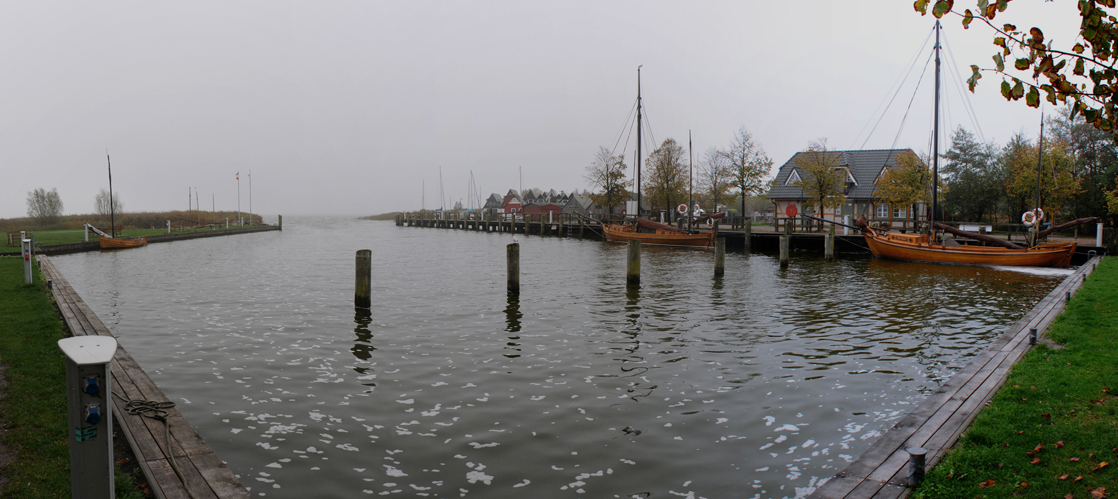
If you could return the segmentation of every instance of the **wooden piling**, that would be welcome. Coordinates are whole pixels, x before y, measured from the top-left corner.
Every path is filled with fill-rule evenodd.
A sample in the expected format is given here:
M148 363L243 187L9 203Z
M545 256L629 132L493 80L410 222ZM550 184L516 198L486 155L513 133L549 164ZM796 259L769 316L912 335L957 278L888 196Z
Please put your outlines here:
M724 275L725 259L725 238L717 238L715 241L715 258L714 277L721 277Z
M507 293L518 294L520 289L519 268L520 270L519 257L519 243L512 243L507 245L506 251L507 263Z
M632 240L628 242L626 282L629 286L635 286L640 284L640 240Z
M751 224L752 220L750 218L746 218L743 223L744 238L743 239L744 247L744 251L747 253L751 252Z
M785 223L785 234L779 238L779 262L781 267L787 267L790 262L790 246L792 226L792 220L788 219Z
M825 260L828 261L834 261L835 224L830 224L827 234L825 236L824 246Z
M355 308L364 309L371 309L371 250L365 249L356 251L356 272L355 295L354 302Z

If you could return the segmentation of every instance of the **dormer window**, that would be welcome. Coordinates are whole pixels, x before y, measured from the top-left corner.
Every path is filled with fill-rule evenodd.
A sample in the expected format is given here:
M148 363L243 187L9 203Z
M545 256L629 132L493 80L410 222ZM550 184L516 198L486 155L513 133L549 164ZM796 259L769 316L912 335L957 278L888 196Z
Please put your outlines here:
M794 185L797 183L802 181L799 175L797 170L793 169L791 173L785 183L785 185Z

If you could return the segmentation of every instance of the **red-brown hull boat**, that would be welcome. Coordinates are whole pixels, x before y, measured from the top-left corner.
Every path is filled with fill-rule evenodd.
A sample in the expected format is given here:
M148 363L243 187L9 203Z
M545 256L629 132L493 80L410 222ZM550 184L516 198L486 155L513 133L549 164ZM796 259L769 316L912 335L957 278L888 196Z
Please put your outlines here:
M134 238L113 238L99 237L100 245L101 249L116 249L137 247L147 245L148 243L145 235L144 237Z
M705 248L713 246L715 235L714 231L705 233L689 234L678 231L659 230L651 232L638 232L636 225L619 225L603 224L603 231L607 241L624 243L633 240L639 240L642 244L655 245L676 246Z
M879 257L901 260L938 263L980 265L1055 267L1069 267L1077 243L1058 243L1039 245L1033 248L1019 249L979 246L949 246L929 244L927 236L920 234L903 234L870 229L863 233L872 253Z

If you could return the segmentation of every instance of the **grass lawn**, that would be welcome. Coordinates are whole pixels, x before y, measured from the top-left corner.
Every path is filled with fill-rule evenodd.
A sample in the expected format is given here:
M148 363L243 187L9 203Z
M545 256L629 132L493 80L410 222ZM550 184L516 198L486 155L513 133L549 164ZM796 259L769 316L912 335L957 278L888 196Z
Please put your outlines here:
M84 230L80 229L73 230L33 231L35 238L35 242L44 245L51 245L81 242L84 240ZM134 237L167 234L166 228L158 229L127 229L123 231L123 236ZM228 230L222 227L217 229L204 228L200 229L185 229L186 233L219 230ZM90 232L90 241L97 241L97 234ZM8 247L18 252L18 242ZM6 238L0 241L0 246L5 246L7 242ZM183 232L175 228L172 233L175 234ZM230 226L229 229L242 228L235 226Z
M1040 344L1012 368L1007 381L943 460L928 472L926 481L913 493L913 498L1089 498L1118 497L1118 366L1118 261L1110 256L1102 262L1051 327L1046 335L1064 348L1056 349Z
M51 302L51 297L41 286L42 275L35 269L35 284L24 285L23 259L13 257L0 257L0 362L5 366L4 373L7 382L0 405L0 416L4 421L3 444L16 456L12 463L0 470L8 479L7 485L0 492L0 498L67 498L71 496L65 379L65 360L56 342L65 337L63 326ZM118 498L142 497L127 474L117 471Z

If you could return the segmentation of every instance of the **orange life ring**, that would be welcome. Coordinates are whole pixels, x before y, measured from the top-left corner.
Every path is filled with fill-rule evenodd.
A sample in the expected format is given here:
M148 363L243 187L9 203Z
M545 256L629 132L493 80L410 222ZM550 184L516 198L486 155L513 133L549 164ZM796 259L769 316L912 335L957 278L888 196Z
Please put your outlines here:
M677 213L682 215L687 213L688 209L686 204L679 204L677 208Z
M1034 224L1040 224L1044 219L1044 213L1042 209L1036 208L1035 210L1027 211L1022 214L1021 220L1024 225L1031 228Z

